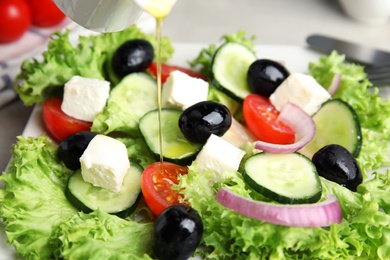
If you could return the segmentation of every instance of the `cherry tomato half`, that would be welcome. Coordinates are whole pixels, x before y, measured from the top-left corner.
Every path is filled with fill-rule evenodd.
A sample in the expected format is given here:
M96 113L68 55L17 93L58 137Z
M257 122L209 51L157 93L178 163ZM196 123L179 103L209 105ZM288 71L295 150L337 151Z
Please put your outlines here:
M180 194L177 192L171 189L172 184L178 184L178 178L180 175L187 174L188 170L187 167L178 165L170 162L155 162L144 169L141 180L141 186L143 195L146 203L152 212L157 216L165 209L170 206L175 204L179 204L179 200Z
M32 24L38 27L49 27L54 26L58 24L65 19L65 14L57 7L53 1L54 0L26 0L29 5L31 10L32 18Z
M23 36L23 34L27 31L31 24L31 13L28 4L23 0L0 0L0 42L4 43L8 43L16 40Z
M166 64L162 64L161 67L161 79L162 83L164 83L168 77L171 72L177 70L183 72L192 77L200 78L206 80L208 79L202 74L198 72L194 71L190 69L185 68L178 66L170 65ZM148 68L151 73L156 77L157 77L157 65L154 61Z
M56 140L60 142L68 136L75 133L82 131L89 131L91 127L92 123L84 121L71 117L67 115L61 110L62 98L53 97L46 100L45 101L42 109L43 119L46 127L48 131Z
M295 142L295 133L292 129L281 122L277 120L279 113L274 106L270 103L269 99L256 94L250 94L244 99L243 106L243 112L245 121L250 131L260 140L266 142L278 144L289 144Z

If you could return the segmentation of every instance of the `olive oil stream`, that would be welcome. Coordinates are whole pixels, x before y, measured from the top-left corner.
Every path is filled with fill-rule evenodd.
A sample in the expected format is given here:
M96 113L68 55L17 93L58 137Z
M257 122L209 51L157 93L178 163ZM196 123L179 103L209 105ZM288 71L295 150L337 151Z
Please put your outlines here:
M161 58L162 36L162 18L157 18L156 16L156 47L157 45L156 52L157 76L157 81L158 113L158 121L159 127L158 125L159 142L160 160L161 166L162 168L163 156L163 152L162 131L162 78L161 73L162 75L161 67L162 67L161 63Z
M160 162L162 168L163 156L163 152L162 129L162 75L161 77L162 71L161 51L162 47L162 24L163 20L170 12L173 6L175 1L169 0L163 0L165 1L157 0L150 0L146 6L143 8L156 19L156 54L157 76L157 85L158 119L158 128L159 140Z

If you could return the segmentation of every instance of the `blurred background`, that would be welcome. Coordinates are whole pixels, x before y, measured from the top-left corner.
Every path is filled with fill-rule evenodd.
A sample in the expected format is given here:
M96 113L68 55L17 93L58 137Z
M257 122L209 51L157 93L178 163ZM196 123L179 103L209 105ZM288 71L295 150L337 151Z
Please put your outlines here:
M165 20L163 26L163 34L171 38L172 42L183 43L217 43L222 35L236 32L241 29L245 30L249 35L256 35L256 43L266 45L294 45L306 48L305 38L311 33L320 33L390 51L390 22L388 18L384 23L375 25L359 21L346 15L338 0L239 0L178 0L172 12ZM5 168L10 157L11 145L16 142L16 136L21 134L31 113L32 107L24 107L20 101L16 100L0 109L0 171ZM369 2L378 0L365 0Z
M170 37L174 42L217 42L221 35L234 32L243 28L248 34L257 36L256 42L260 44L296 45L305 46L305 38L312 33L322 33L368 45L372 45L390 51L390 18L384 24L372 25L358 21L346 15L339 1L335 0L245 0L198 0L194 1L188 0L178 0L171 14L166 19L164 24L163 33ZM377 0L362 0L366 2L372 2ZM356 6L356 0L350 0ZM390 17L390 9L387 16Z

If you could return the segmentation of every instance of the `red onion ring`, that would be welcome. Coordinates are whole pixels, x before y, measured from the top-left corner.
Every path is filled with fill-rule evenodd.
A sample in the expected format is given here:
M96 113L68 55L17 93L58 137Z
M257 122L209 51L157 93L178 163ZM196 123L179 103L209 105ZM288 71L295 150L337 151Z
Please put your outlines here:
M328 226L332 223L340 223L342 220L342 210L340 204L335 195L329 195L325 201L312 204L286 205L276 204L258 201L253 200L234 193L222 187L218 192L215 198L221 205L247 217L278 225L300 227L323 227Z
M284 123L295 131L296 142L292 144L276 144L260 141L260 140L255 142L255 148L266 152L275 153L289 153L294 152L300 149L308 143L315 136L316 127L314 122L310 115L305 112L299 107L291 103L286 103L288 104L284 105L279 115L278 120Z
M328 88L328 93L332 96L334 95L339 88L341 83L342 75L343 74L335 74L332 79L332 81L329 87Z

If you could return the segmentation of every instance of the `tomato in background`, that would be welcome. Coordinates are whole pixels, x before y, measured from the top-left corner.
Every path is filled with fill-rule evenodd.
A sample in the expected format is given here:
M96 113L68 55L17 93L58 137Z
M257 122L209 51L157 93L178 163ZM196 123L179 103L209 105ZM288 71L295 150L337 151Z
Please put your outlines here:
M185 68L178 66L170 65L166 64L162 64L161 69L161 79L162 83L164 83L168 77L171 72L177 70L183 72L192 77L199 78L206 80L208 79L202 74L198 72L194 71L190 69ZM149 71L153 74L153 76L157 78L157 65L154 61L149 67Z
M245 121L250 131L260 140L266 142L278 144L289 144L295 142L295 132L289 127L281 122L277 120L279 113L274 106L270 103L269 99L264 97L257 94L250 94L244 99L243 106L243 113Z
M45 101L42 109L43 119L46 127L49 133L59 142L60 142L68 136L75 133L82 131L90 131L92 123L84 121L71 117L67 115L61 110L62 98L53 97L46 100Z
M182 166L169 162L163 162L156 162L151 164L144 169L141 180L141 186L143 195L146 203L152 212L157 216L165 209L170 206L179 203L179 198L180 194L175 191L171 189L172 184L178 184L178 178L180 175L187 174L189 168Z
M17 40L23 36L23 34L27 31L31 24L31 13L28 4L23 0L0 0L0 43L8 43Z
M53 1L54 0L26 0L30 7L32 16L32 23L34 26L41 27L49 27L54 26L58 24L64 20L65 16L65 14L57 7Z

